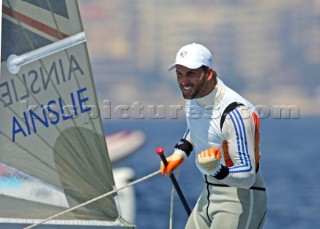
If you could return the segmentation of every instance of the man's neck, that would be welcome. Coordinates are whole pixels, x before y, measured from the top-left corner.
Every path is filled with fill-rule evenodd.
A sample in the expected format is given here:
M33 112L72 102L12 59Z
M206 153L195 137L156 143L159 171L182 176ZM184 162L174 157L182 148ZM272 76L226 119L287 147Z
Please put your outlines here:
M207 108L205 107L210 106L214 105L215 102L217 97L218 97L221 91L222 82L221 81L217 79L217 82L215 86L211 92L207 95L201 98L194 100L203 108Z

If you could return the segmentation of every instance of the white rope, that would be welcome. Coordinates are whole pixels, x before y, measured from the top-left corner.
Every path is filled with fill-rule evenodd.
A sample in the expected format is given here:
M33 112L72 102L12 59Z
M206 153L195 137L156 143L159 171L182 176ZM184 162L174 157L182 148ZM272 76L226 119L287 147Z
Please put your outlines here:
M152 177L160 173L161 171L159 170L157 171L139 179L112 191L109 192L90 200L81 204L71 208L52 216L41 221L30 226L24 228L24 229L28 229L33 228L50 220L57 217L72 211L96 201L106 197L119 191L128 187L136 184Z

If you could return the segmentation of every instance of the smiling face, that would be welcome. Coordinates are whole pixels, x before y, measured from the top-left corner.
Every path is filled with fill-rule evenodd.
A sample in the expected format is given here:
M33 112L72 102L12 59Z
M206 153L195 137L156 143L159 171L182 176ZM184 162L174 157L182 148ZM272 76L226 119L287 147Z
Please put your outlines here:
M201 67L197 69L190 69L184 66L180 65L176 65L176 70L177 80L180 88L185 99L194 99L203 97L209 94L214 88L216 84L216 73L211 69L213 68L207 68Z

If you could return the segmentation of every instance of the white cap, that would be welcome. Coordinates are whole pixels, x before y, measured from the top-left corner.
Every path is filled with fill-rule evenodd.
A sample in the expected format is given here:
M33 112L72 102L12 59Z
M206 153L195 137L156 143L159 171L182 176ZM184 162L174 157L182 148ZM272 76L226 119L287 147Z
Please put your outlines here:
M175 63L171 65L168 69L168 71L170 71L176 67L176 65L181 65L191 69L196 69L204 65L204 66L211 67L212 65L212 55L208 49L202 45L194 43L184 46L177 52L176 57Z

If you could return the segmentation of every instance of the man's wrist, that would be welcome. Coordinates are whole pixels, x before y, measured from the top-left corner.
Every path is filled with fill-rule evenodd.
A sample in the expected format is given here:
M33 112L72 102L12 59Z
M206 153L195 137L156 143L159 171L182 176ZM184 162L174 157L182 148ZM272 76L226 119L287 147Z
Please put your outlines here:
M174 150L174 154L176 154L180 156L184 159L186 159L188 156L184 151L176 148Z
M220 163L217 167L212 170L207 170L211 176L215 176L216 175L220 172L221 168L221 164Z
M175 146L175 152L177 151L182 157L187 158L189 156L193 149L193 145L188 141L185 139L181 139Z
M219 170L216 171L214 175L211 176L214 176L216 179L221 180L228 176L229 172L229 168L227 166L221 165L220 166Z

